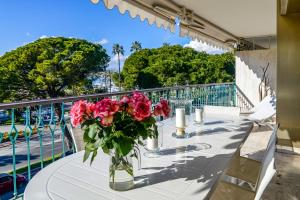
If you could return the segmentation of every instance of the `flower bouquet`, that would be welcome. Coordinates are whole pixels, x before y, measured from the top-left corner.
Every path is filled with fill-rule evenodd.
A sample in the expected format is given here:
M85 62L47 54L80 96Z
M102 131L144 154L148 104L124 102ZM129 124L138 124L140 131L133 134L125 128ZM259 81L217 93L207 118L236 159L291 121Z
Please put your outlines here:
M84 131L83 138L85 145L85 153L83 159L85 162L91 154L91 158L90 163L92 163L97 154L99 148L101 148L103 152L111 156L109 171L110 179L110 188L117 190L129 190L133 185L133 172L132 159L133 157L138 158L138 152L136 148L142 141L149 137L152 138L157 138L158 134L155 128L156 124L155 117L162 116L167 117L171 111L167 101L162 99L160 101L152 111L152 102L143 93L135 92L129 96L123 96L119 101L108 98L105 98L95 103L91 103L81 100L74 103L70 112L71 122L74 127L81 125L82 130Z

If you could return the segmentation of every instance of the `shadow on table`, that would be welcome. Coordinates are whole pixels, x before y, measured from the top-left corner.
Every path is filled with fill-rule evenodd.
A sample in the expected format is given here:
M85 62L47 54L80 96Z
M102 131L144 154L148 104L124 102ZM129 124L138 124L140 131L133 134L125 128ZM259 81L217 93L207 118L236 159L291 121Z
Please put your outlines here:
M195 151L199 151L212 148L211 147L211 145L206 143L195 143L195 144L183 146L178 146L180 147L166 149L160 150L157 154L161 156L174 155L176 155L190 152Z
M201 127L198 128L200 129L193 132L189 133L189 137L199 136L206 135L221 134L225 132L230 132L232 131L226 128L215 128L207 130L201 130Z
M194 191L195 194L200 193L212 187L213 183L214 183L225 168L229 160L228 157L231 154L219 154L221 155L210 156L212 157L202 156L185 156L176 161L173 162L173 164L166 167L147 167L142 170L156 170L157 172L145 175L135 177L136 184L134 189L141 188L146 186L153 185L173 180L180 179L185 179L186 181L195 180L199 183L204 183L199 188Z
M134 189L141 188L146 186L158 184L178 179L185 179L186 181L195 180L199 183L203 183L198 188L194 188L193 194L198 194L202 192L205 192L210 189L226 167L232 154L222 154L210 156L201 155L199 156L182 156L179 160L175 161L170 165L166 167L154 167L142 168L145 170L155 170L156 172L145 175L135 177L136 184ZM222 128L217 128L209 130L205 130L201 132L193 132L194 136L199 136L207 134L220 134L226 132L238 131L237 133L230 138L238 141L233 141L224 147L226 149L236 149L240 144L242 139L246 136L246 132L252 130L249 127L249 123L245 123L236 128L232 129L234 127ZM178 152L195 151L198 147L191 145L189 146L166 150L164 153L166 155L171 155L178 154ZM205 144L207 145L211 148L210 144ZM204 144L206 143L199 143Z
M229 144L224 146L223 148L226 149L236 149L240 146L241 142L240 139L239 141L233 142Z
M231 139L240 139L244 138L247 132L251 130L250 126L249 128L249 123L243 123L241 124L235 125L223 127L219 127L206 130L202 130L202 127L200 126L199 125L197 129L196 127L196 131L189 133L189 137L199 136L208 135L220 134L232 132L240 132L230 138Z
M219 121L204 122L204 125L213 125L220 124L231 123L234 121L230 120L225 120L227 121L221 120L217 120Z

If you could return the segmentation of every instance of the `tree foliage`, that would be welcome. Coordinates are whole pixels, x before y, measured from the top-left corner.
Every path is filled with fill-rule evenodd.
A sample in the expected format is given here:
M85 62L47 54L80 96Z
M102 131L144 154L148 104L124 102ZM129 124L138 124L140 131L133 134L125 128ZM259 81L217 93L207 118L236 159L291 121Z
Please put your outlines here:
M7 53L0 58L0 101L12 101L24 99L41 98L64 96L75 91L76 94L80 94L91 89L92 75L102 70L107 66L110 59L105 50L101 45L91 43L85 40L59 37L48 38L40 39Z
M225 82L229 82L234 80L234 58L231 53L227 53L220 55L210 55L204 52L198 52L190 48L184 48L179 45L172 46L168 45L161 46L163 47L151 49L143 49L135 52L128 57L124 64L121 76L122 85L127 89L131 89L137 86L141 88L149 88L165 86L170 86L176 84L186 84L187 82L190 84L216 83Z
M118 63L118 85L121 81L121 71L120 67L121 69L120 62L120 55L122 55L123 56L125 52L123 46L119 44L118 45L117 43L113 45L113 49L112 53L115 55L117 55ZM119 84L119 88L120 90L120 86Z
M133 42L132 42L130 51L133 52L138 51L142 49L142 46L140 42L136 41L135 41Z

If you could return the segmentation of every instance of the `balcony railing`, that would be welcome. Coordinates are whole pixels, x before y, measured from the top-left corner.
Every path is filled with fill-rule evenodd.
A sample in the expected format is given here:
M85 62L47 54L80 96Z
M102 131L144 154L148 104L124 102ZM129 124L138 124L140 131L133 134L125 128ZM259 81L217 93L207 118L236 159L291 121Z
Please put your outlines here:
M81 100L97 101L105 97L109 97L117 99L124 95L132 93L132 91L123 92L105 93L79 96L37 100L0 104L0 153L0 173L5 172L10 173L13 180L13 188L11 188L12 193L5 193L6 196L16 197L23 192L24 186L17 185L17 174L24 174L29 181L35 173L49 164L62 157L74 152L74 149L66 126L69 121L69 111L71 106L74 101ZM138 90L146 94L152 101L154 106L162 97L169 100L190 100L192 108L199 107L206 105L225 106L237 106L243 109L249 109L252 105L246 97L236 87L234 83L223 83L219 84L191 85Z

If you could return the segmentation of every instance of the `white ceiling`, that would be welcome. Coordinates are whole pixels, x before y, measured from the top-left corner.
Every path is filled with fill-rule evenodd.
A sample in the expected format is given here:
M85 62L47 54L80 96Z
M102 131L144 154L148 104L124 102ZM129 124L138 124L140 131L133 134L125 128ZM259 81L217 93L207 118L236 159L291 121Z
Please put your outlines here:
M244 38L262 36L276 35L276 0L172 0L177 4L193 11L194 13L238 37L242 37Z

